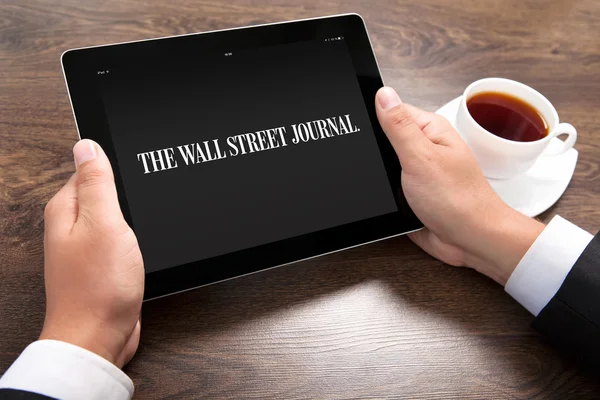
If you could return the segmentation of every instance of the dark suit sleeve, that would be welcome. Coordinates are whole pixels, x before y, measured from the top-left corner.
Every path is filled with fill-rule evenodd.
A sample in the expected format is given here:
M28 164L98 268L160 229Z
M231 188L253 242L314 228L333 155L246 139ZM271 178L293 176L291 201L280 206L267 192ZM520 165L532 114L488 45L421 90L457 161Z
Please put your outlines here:
M600 232L591 241L574 265L556 294L542 310L534 321L533 327L556 345L574 352L585 361L594 365L600 365Z
M0 389L0 400L51 400L55 398L48 397L40 394L29 392L11 389Z

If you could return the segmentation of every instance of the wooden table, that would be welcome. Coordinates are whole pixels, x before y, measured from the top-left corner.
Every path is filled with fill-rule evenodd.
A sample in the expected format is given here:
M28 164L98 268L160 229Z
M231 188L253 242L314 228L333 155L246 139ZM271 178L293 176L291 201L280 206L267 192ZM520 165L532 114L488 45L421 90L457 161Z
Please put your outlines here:
M573 179L562 199L540 218L546 222L557 213L595 234L600 224L600 38L600 2L593 0L423 1L285 0L89 1L3 0L0 10L0 371L5 371L21 350L38 336L44 316L43 259L43 211L45 204L74 171L71 149L77 137L59 63L60 52L68 48L356 11L365 17L385 81L399 91L404 100L431 111L460 94L469 82L489 75L517 79L542 91L556 106L562 118L578 127L579 162ZM144 304L142 341L137 356L125 369L136 383L136 398L446 398L598 398L600 394L599 372L585 370L567 355L559 355L530 328L531 316L496 284L471 270L450 268L424 254L405 238L397 238Z

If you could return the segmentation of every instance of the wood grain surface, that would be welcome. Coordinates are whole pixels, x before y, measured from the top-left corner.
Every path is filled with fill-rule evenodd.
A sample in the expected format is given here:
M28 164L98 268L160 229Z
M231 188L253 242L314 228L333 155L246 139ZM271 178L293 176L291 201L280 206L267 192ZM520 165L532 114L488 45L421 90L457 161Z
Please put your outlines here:
M404 100L431 111L460 94L468 83L481 77L500 76L519 80L540 90L556 105L562 120L574 124L579 132L579 159L574 178L561 200L540 218L546 222L557 213L595 234L600 226L600 37L600 2L593 0L572 1L410 0L404 1L278 0L88 1L2 0L0 10L0 373L4 372L22 349L39 335L44 313L43 260L43 207L74 171L71 149L77 136L59 62L60 52L69 48L356 11L365 17L386 84L396 87ZM280 399L421 398L425 399L516 398L573 399L600 398L600 372L587 370L567 354L559 354L530 328L532 317L493 282L468 269L453 269L427 256L405 238L398 238L146 303L143 309L143 329L140 349L125 370L136 384L136 399L233 398Z

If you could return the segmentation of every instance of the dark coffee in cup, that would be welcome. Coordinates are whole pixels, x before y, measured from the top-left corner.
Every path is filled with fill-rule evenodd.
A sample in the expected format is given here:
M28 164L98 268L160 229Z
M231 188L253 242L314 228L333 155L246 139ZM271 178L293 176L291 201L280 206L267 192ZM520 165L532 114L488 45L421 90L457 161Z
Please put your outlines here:
M557 111L547 98L532 88L516 81L500 78L485 78L471 83L465 90L460 99L455 121L455 127L471 150L486 177L493 179L510 179L528 171L543 153L547 157L558 156L570 150L577 140L577 130L569 123L560 123ZM566 140L555 139L561 135L567 135Z
M490 133L505 139L521 142L530 142L539 140L547 136L549 132L548 125L543 116L532 106L526 102L509 94L498 92L489 91L475 94L467 100L467 108L469 113L478 124Z

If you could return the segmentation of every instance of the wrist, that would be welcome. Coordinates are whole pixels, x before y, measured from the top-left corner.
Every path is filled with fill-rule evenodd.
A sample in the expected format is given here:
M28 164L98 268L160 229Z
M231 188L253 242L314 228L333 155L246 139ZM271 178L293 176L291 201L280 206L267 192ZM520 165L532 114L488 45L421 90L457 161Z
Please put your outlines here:
M504 286L520 261L544 229L545 225L516 211L503 203L488 213L486 217L480 220L480 223L474 234L474 239L465 254L465 261L466 265L473 268L489 277Z
M117 360L122 346L113 340L108 344L106 338L114 338L115 332L102 332L102 329L90 326L90 324L79 324L73 327L63 324L55 324L45 322L45 323L39 338L41 340L48 339L55 340L75 345L96 354L121 368L117 364Z

